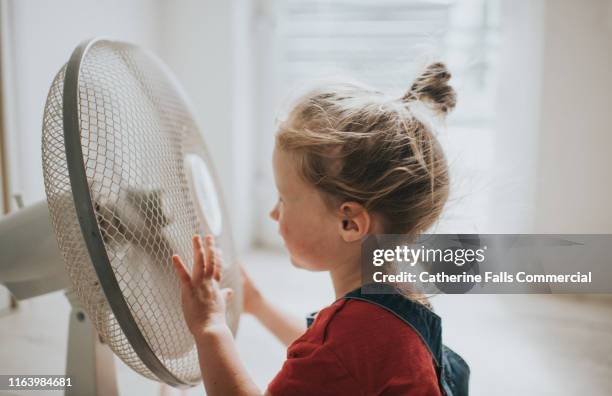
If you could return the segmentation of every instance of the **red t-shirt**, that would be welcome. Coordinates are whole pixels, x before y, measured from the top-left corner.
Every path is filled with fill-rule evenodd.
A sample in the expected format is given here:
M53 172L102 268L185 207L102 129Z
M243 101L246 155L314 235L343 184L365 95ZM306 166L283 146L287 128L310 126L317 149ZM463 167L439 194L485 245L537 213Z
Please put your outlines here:
M286 359L281 370L267 387L272 396L289 396L396 395L441 396L432 355L419 335L407 324L386 309L365 301L342 298L320 311L307 331L289 346Z

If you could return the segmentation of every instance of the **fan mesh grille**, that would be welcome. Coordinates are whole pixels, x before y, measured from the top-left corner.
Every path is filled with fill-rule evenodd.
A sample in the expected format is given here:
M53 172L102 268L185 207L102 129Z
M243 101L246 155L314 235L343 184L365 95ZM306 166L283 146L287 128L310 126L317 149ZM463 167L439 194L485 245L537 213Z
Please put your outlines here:
M43 124L43 161L45 185L52 221L74 291L102 338L125 363L148 378L159 380L159 376L139 356L129 342L113 312L117 309L128 309L151 350L167 370L181 381L192 384L200 380L196 347L183 319L180 303L180 287L169 257L178 252L190 264L193 260L190 238L195 232L208 231L205 220L198 215L186 175L185 158L188 154L197 155L210 165L209 158L197 127L170 75L160 62L147 53L129 44L98 40L86 51L81 63L77 96L81 145L89 190L94 206L94 212L110 265L126 303L123 307L110 307L95 271L82 234L74 204L66 159L63 122L62 98L65 67L55 77L48 96ZM217 239L225 255L222 284L240 292L240 276L231 256L231 241L226 229ZM238 323L241 295L236 295L228 310L228 320L234 332Z

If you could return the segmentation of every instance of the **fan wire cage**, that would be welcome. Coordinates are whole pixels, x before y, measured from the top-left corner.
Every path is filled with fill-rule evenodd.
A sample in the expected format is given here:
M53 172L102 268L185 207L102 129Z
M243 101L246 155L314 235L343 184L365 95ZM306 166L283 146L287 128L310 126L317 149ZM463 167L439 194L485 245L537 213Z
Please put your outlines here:
M204 142L180 88L166 67L151 54L133 45L106 40L94 40L81 45L54 79L47 98L43 123L43 167L46 193L52 222L74 292L96 328L102 340L130 367L146 377L176 386L191 386L201 380L197 352L193 339L186 326L181 309L179 281L171 264L171 254L178 253L186 263L193 263L191 236L196 233L214 233L223 254L222 287L232 287L236 293L228 308L228 324L236 332L241 306L240 275L232 256L232 243L227 224L220 228L219 220L228 218L215 189L207 191L204 204L198 198L187 158L196 159L214 185L218 185Z

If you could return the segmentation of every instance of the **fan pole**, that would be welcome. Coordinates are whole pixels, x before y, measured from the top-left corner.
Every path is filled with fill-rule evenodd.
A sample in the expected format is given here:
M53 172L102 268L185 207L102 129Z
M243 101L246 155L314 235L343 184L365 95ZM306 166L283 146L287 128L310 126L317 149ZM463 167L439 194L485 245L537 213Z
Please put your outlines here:
M66 295L71 304L66 371L66 376L71 378L71 387L66 388L65 396L74 396L90 395L95 396L119 396L118 392L113 355L109 347L102 342L89 318L80 305L73 293L67 290Z

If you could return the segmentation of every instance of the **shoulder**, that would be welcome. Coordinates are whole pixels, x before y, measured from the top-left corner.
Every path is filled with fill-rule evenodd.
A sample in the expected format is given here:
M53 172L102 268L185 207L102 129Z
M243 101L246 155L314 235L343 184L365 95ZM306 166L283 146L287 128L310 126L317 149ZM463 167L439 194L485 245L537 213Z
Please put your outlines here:
M425 361L429 363L432 359L431 353L418 333L408 324L391 312L384 308L370 302L344 298L338 300L318 313L313 323L306 333L295 342L299 344L307 343L312 346L319 345L324 345L334 352L343 360L351 360L359 355L363 358L368 358L368 354L385 355L389 356L410 354L410 361L404 364L421 364Z
M370 302L353 299L344 299L341 305L336 309L332 318L327 323L325 335L325 341L339 348L344 349L351 346L342 341L348 340L360 345L364 343L385 350L394 350L408 348L418 350L428 354L427 348L420 336L412 327L393 313L386 309Z
M387 334L391 332L398 332L404 334L409 334L418 338L418 334L407 324L390 311L382 307L370 302L359 300L342 298L318 312L311 326L305 335L308 340L312 342L324 342L331 336L350 336L360 332L378 331Z
M374 393L382 389L400 389L419 390L418 394L438 394L437 375L432 354L417 331L393 313L386 309L371 302L353 299L343 299L333 304L323 317L324 332L320 330L322 346L335 356L339 363L354 379L370 379L361 385Z

